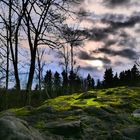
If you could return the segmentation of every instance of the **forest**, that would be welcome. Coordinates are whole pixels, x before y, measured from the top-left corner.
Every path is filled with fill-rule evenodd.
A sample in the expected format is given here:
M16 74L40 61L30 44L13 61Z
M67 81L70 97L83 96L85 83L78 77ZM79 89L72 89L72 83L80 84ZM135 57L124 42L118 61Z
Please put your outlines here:
M139 47L139 32L140 11L137 10L140 3L130 0L94 0L23 0L0 0L0 140L140 140L140 65L139 56L140 52Z

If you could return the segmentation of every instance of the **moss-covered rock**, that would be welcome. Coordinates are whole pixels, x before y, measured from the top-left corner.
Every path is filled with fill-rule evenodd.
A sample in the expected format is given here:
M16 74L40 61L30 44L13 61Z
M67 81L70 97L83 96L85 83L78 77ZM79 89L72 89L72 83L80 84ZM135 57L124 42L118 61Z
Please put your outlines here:
M29 126L27 122L24 121L14 117L10 116L4 116L0 118L0 139L3 140L43 140L43 139L40 133L36 130L30 126Z
M127 140L138 139L140 131L139 124L140 126L140 119L133 114L139 114L140 102L140 88L132 87L118 87L116 88L105 89L99 90L89 91L86 93L76 93L71 95L61 96L53 99L49 99L44 102L40 107L34 108L30 107L14 108L0 113L0 135L1 135L0 139L5 137L5 140L12 140L12 134L16 134L15 130L17 130L17 134L17 138L21 137L20 140L24 139L28 139L32 138L32 140L37 140L33 137L39 136L38 140L43 136L45 140L87 140L85 139L91 140L95 139L96 140ZM7 129L10 133L9 137L6 135ZM3 125L6 130L3 133ZM4 117L8 115L11 119ZM3 119L6 119L6 122L3 122ZM36 130L38 128L39 132Z

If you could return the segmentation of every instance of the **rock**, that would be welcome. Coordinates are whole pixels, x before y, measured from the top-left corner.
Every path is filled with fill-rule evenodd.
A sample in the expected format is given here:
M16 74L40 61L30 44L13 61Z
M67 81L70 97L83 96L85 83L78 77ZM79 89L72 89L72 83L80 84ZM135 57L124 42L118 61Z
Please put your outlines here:
M98 108L94 106L88 106L84 108L84 111L88 113L89 114L94 114L100 117L101 116L106 116L110 114L104 110L100 108Z
M109 95L110 95L114 93L113 91L108 91L104 94Z
M43 139L40 133L35 129L31 127L27 124L28 123L22 120L17 118L16 118L12 116L4 116L0 118L0 139L3 140L43 140Z
M55 134L67 136L72 135L78 135L81 131L82 130L81 123L80 121L76 121L64 122L61 121L59 122L48 123L46 127L50 130L50 132L54 133Z
M76 99L84 99L97 98L97 94L96 93L92 93L88 92L87 93L83 93L79 98Z
M134 126L132 127L123 129L122 132L123 135L129 138L136 139L134 140L139 140L140 138L140 127Z
M101 108L109 113L115 114L119 113L117 111L110 107L104 106L101 107Z
M140 118L140 109L137 109L133 111L132 115L135 117Z

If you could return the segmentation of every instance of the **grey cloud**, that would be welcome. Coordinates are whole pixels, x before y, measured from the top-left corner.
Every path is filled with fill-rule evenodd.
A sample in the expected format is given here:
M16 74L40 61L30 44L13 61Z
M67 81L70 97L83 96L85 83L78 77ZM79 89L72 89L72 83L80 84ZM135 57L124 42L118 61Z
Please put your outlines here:
M81 32L81 35L86 36L89 40L93 40L98 41L105 39L109 36L107 35L112 32L112 29L110 27L102 28L98 28L94 27L96 28L82 30L78 32Z
M132 38L124 38L119 41L118 44L119 45L128 47L135 48L137 44L137 40L136 39L131 37Z
M103 42L105 43L104 47L109 47L116 44L117 42L117 40L113 39L107 39Z
M129 0L103 0L103 4L104 2L106 6L114 8L112 7L116 6L122 6L127 4L131 1Z
M98 67L88 66L84 66L80 67L80 68L87 71L95 71L93 72L98 71L100 71L96 68Z
M101 22L109 23L112 27L113 25L113 28L129 27L136 25L135 24L140 22L140 14L139 12L135 12L137 13L133 13L131 16L127 16L122 14L107 14L103 15L101 20L103 21Z
M79 59L84 60L100 60L104 63L106 64L110 64L111 62L111 60L106 57L96 57L98 58L91 56L93 55L91 55L84 51L80 51L79 55Z
M100 48L99 51L106 54L113 56L117 56L116 55L130 59L137 59L138 57L138 53L135 51L131 49L125 49L118 51L107 48Z
M83 31L81 31L83 35L84 35L90 39L91 40L93 40L98 41L107 39L109 34L113 34L114 35L118 34L118 29L120 28L124 29L122 28L126 27L124 28L133 27L136 23L140 23L140 13L134 13L130 16L128 16L121 14L111 14L110 13L101 15L100 16L100 22L109 26L105 27L95 27L91 29L87 29ZM127 34L126 33L122 33L120 36L125 38L126 36L127 38ZM95 15L94 13L94 16L99 16L99 15ZM116 43L114 42L108 42L111 43Z

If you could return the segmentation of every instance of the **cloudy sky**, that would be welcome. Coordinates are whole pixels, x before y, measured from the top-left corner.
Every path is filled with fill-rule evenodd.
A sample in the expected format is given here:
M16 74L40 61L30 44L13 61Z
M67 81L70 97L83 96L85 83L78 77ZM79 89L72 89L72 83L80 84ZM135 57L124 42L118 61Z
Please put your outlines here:
M140 1L138 0L86 0L78 7L80 7L81 13L82 13L87 16L81 17L81 26L87 28L88 28L86 34L88 34L89 38L85 43L84 47L81 50L77 56L77 61L81 63L81 67L84 71L88 71L92 72L95 77L101 77L104 70L104 69L108 67L113 67L114 71L118 71L118 72L124 69L127 69L131 67L139 57L140 53Z
M79 17L80 28L84 29L83 35L84 33L89 38L84 42L84 46L79 48L75 56L76 63L81 67L80 73L85 76L90 73L97 79L102 78L105 68L113 67L114 72L119 72L126 69L130 68L140 56L140 1L138 0L82 0L82 3L75 9L84 15ZM75 24L73 19L69 24Z

